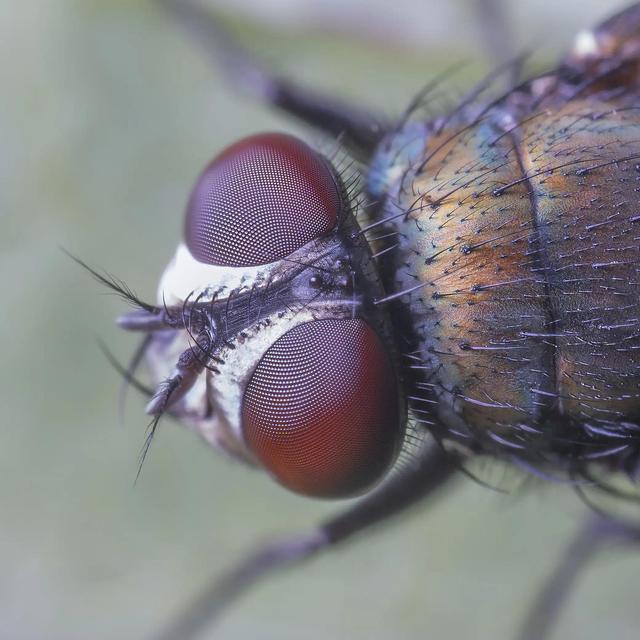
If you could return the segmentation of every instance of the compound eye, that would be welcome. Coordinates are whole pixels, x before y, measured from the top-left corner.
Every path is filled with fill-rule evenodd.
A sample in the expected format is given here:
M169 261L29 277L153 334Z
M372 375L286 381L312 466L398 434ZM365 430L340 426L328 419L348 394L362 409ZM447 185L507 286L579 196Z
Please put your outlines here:
M343 497L363 492L384 475L394 460L402 440L404 427L400 416L395 374L384 345L373 329L362 319L325 319L299 325L285 334L268 349L258 364L244 394L242 417L245 441L267 470L284 486L298 493L319 497Z
M337 225L341 199L333 173L326 161L302 141L285 134L267 133L248 137L226 149L207 166L193 189L186 211L185 242L195 259L206 264L235 267L263 265L284 258L310 241L328 233Z

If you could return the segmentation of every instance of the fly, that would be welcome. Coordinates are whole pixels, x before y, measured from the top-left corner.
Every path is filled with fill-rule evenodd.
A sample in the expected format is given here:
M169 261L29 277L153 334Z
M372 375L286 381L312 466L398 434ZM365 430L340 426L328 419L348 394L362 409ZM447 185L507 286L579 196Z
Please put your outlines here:
M166 0L163 4L222 62L234 84L334 138L364 167L364 189L357 188L358 171L345 169L298 138L277 132L249 136L219 153L197 179L187 203L183 238L160 280L156 304L143 303L116 282L106 281L137 308L118 319L121 326L145 337L124 377L150 396L146 412L153 418L143 460L161 416L173 415L227 455L259 468L289 491L320 498L362 497L353 507L305 533L263 547L237 565L156 638L189 639L221 613L231 601L273 571L315 555L433 495L477 456L490 456L540 476L564 479L579 490L586 483L619 498L637 499L618 490L609 476L624 473L634 482L640 472L640 122L640 3L579 35L568 55L553 71L490 93L506 77L517 77L519 62L503 67L446 114L426 116L420 98L394 123L274 76L233 41L205 11L189 3ZM638 544L640 528L625 520L595 512L571 546L523 625L521 639L542 639L560 611L571 578L606 539ZM151 369L152 390L137 382L134 373L143 358Z

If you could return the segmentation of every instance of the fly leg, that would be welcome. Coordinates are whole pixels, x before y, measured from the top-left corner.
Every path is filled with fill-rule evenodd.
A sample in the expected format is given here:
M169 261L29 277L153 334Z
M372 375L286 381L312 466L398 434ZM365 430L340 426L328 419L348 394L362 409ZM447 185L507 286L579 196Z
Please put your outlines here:
M151 636L151 640L188 640L194 637L223 614L227 607L261 580L282 569L310 558L345 541L354 535L403 511L420 500L434 494L458 469L458 460L438 447L429 447L423 454L377 490L350 509L308 532L279 539L255 550L218 578L189 605L182 614L158 634Z
M547 637L560 615L568 597L581 573L606 543L629 544L640 545L640 525L606 517L598 513L593 513L589 517L569 544L554 571L540 590L526 617L518 636L518 640L543 640Z
M303 87L278 76L264 65L230 35L212 14L188 0L158 0L188 31L204 48L222 70L232 86L254 99L267 103L340 140L360 160L367 160L387 130L382 119L364 110Z

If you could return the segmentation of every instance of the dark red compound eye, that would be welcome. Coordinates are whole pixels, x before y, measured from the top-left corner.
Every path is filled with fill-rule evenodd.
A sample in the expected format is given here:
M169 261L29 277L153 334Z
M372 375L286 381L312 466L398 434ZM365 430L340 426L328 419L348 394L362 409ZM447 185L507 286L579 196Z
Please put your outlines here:
M207 166L192 191L186 214L185 242L195 259L206 264L237 267L262 265L284 258L310 241L328 233L337 225L340 203L340 197L333 173L326 161L302 141L285 134L267 133L248 137L226 149Z
M299 325L285 334L270 347L260 361L245 391L242 411L243 429L246 442L264 466L281 484L298 493L319 497L342 497L361 493L382 477L394 460L402 439L404 426L400 417L395 374L384 345L373 329L362 319L325 319Z

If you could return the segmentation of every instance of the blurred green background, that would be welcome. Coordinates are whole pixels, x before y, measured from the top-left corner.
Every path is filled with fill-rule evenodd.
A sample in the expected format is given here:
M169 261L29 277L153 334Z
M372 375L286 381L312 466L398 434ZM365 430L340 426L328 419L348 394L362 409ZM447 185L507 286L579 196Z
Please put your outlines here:
M123 427L117 417L118 378L96 347L97 335L125 360L135 342L114 327L113 318L125 306L107 294L60 251L60 246L119 276L145 298L154 298L157 278L177 243L185 200L195 177L209 157L238 137L267 128L300 132L291 122L231 93L196 48L151 2L80 0L0 1L0 268L4 304L0 326L3 359L0 374L0 638L13 640L134 639L145 637L220 570L262 538L308 526L341 506L310 501L289 494L259 475L226 461L173 422L163 423L137 487L133 483L146 422L141 398L131 397ZM218 627L202 637L286 639L470 638L499 640L511 638L535 591L549 572L585 510L569 489L553 485L506 497L463 480L435 505L418 509L391 526L259 587L233 608ZM453 60L471 61L456 81L459 88L469 87L487 67L471 1L307 2L288 0L209 3L224 10L241 37L282 72L309 84L376 107L388 114L398 113L416 90ZM600 557L580 583L553 638L632 640L639 637L638 583L640 554L613 552ZM596 0L528 1L509 7L517 45L534 51L537 61L553 61L579 28L592 24L625 2Z

